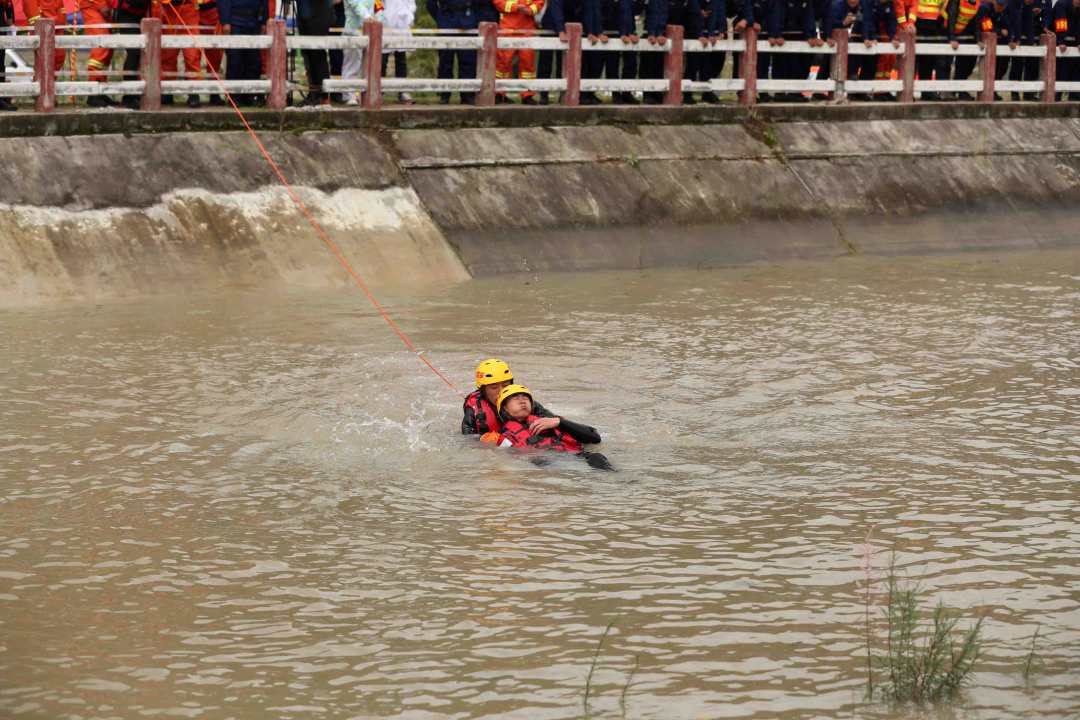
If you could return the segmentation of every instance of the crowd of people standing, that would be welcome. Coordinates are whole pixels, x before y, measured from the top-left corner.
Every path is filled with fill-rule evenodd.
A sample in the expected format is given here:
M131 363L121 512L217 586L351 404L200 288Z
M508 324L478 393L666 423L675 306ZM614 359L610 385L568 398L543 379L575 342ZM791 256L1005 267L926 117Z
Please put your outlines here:
M1057 36L1057 82L1080 81L1080 0L426 0L426 8L438 28L449 31L475 31L482 21L498 23L502 35L530 36L543 29L566 40L566 23L579 22L589 48L615 47L609 43L665 45L668 26L682 26L685 37L709 44L752 27L773 47L789 41L807 41L810 53L759 53L757 77L777 79L827 79L829 62L814 49L831 43L834 30L847 29L851 42L900 44L902 33L910 33L920 42L949 42L953 48L982 42L983 33L992 33L1010 47L1037 45L1045 33ZM0 0L0 24L31 24L39 17L51 18L66 31L90 34L137 33L141 18L160 17L168 34L186 33L248 35L263 33L281 1L290 3L298 32L308 35L329 35L335 26L347 34L359 34L366 19L382 20L386 34L409 32L416 20L416 0ZM327 77L360 78L364 51L303 50L309 89L306 104L359 103L356 92L329 97L321 88ZM596 50L583 53L583 78L662 79L663 53ZM562 50L499 49L496 64L496 78L556 78L562 75ZM162 70L164 79L202 79L204 65L215 75L221 72L223 51L212 49L162 49ZM975 55L919 55L916 60L918 78L966 80L975 72ZM256 80L266 72L266 51L232 48L225 52L225 79ZM849 79L887 79L895 74L896 54L850 55L848 70ZM477 51L466 48L438 50L438 78L476 78ZM728 52L687 53L683 77L704 83L721 76L728 61ZM1039 80L1039 58L997 55L995 77L1027 81ZM113 49L92 49L87 62L88 80L105 82L111 69ZM395 77L407 77L407 55L399 50L381 57L384 75L393 61ZM139 50L127 50L122 71L131 78L139 67ZM683 103L720 102L716 92L685 93ZM799 93L760 94L759 101L805 101L807 97ZM525 91L519 94L523 104L550 103L549 93ZM629 92L614 92L612 103L637 104L639 96ZM102 107L118 104L105 95L89 96L88 105ZM587 105L602 102L596 93L582 92L580 102ZM645 103L662 103L663 93L647 92L641 96ZM240 93L240 103L259 104L259 95ZM123 96L121 104L138 108L138 96ZM739 76L740 52L732 57L732 76ZM65 50L56 50L56 68L65 64ZM200 107L200 95L190 94L186 104ZM889 99L884 94L856 96L851 99ZM474 93L461 92L462 103L474 103ZM1036 100L1037 93L1025 93L1012 99ZM209 104L223 105L223 98L211 93ZM0 109L15 109L9 100L0 98ZM449 104L453 93L443 91L438 99ZM922 100L942 99L934 93L923 93ZM408 93L401 92L400 102L413 102ZM497 102L510 102L506 94L498 94ZM4 55L0 50L0 83Z

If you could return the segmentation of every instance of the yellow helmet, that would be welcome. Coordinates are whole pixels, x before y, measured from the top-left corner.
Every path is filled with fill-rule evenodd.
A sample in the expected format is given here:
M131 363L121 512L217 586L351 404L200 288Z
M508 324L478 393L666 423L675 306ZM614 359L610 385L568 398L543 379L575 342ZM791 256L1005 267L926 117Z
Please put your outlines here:
M513 377L509 366L504 361L496 359L488 359L479 363L476 369L476 383L477 387L482 387L490 384L507 381L512 381Z
M516 384L512 384L503 389L500 393L497 402L497 410L501 413L502 406L505 401L513 395L522 394L528 395L531 402L532 398L531 391L525 386Z

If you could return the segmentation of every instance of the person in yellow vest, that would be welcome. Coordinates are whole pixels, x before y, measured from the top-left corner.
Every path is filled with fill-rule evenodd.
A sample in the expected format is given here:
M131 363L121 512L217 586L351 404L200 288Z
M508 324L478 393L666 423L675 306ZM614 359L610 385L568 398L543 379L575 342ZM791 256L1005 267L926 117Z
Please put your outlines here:
M917 0L916 7L916 15L914 23L914 31L920 42L943 42L946 38L946 32L943 14L945 0ZM926 81L934 79L934 74L939 79L946 79L948 70L948 64L945 55L924 55L917 56L916 62L918 79ZM937 92L925 92L921 95L923 100L939 100Z
M948 0L944 13L948 41L954 50L958 49L961 44L973 46L976 42L976 29L972 22L979 8L979 0ZM947 58L946 63L952 66L953 80L968 80L976 67L977 57L973 55L961 55L953 59ZM957 98L965 100L975 100L974 96L969 93L959 93ZM948 77L947 69L944 77Z

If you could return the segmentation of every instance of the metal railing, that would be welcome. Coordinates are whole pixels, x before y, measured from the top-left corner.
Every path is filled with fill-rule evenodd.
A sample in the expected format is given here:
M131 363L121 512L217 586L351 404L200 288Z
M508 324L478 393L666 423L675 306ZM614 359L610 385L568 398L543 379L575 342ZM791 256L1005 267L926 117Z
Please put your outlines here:
M625 43L616 38L606 43L584 42L581 24L566 24L566 40L544 35L501 35L495 23L481 23L477 32L436 35L385 32L381 23L368 20L359 35L309 36L287 35L285 20L270 20L265 35L164 34L161 20L147 17L139 26L140 34L88 35L58 34L53 20L39 19L32 34L0 37L0 47L35 52L33 80L0 84L2 97L36 97L36 109L44 113L55 109L57 96L112 94L138 95L142 110L159 110L163 95L220 92L265 94L268 108L285 109L288 92L298 86L288 83L288 53L297 50L365 50L361 78L324 80L321 90L331 93L362 92L362 106L369 109L381 107L383 92L471 92L478 106L494 105L497 93L535 91L562 93L561 104L576 107L583 92L662 92L665 105L681 105L684 92L738 93L740 104L755 105L759 93L830 93L837 103L856 93L895 93L900 102L915 102L916 92L977 92L980 102L994 102L996 92L1040 93L1042 102L1051 103L1060 92L1080 93L1080 82L1056 82L1056 59L1080 55L1076 47L1059 52L1054 34L1043 35L1039 46L999 47L995 33L983 33L979 44L967 44L955 49L947 43L917 43L914 34L900 33L898 45L850 43L847 30L835 30L827 46L790 41L778 46L760 39L751 27L736 38L712 42L684 38L682 26L668 26L665 45L647 42ZM199 48L268 50L267 80L206 80L162 79L161 54L162 49ZM384 51L474 49L479 53L475 79L381 78L381 56ZM141 51L139 78L114 81L58 81L55 51L94 48L137 49ZM605 79L581 77L584 52L646 52L663 54L663 77L653 79ZM507 48L564 52L561 79L495 79L496 52ZM831 58L828 79L757 78L759 56L764 53L802 53ZM980 80L915 79L916 55L975 56L981 68ZM739 76L700 82L682 78L688 53L740 53ZM848 58L861 55L896 55L899 79L848 79ZM1040 70L1038 81L995 80L995 70L998 57L1038 58Z

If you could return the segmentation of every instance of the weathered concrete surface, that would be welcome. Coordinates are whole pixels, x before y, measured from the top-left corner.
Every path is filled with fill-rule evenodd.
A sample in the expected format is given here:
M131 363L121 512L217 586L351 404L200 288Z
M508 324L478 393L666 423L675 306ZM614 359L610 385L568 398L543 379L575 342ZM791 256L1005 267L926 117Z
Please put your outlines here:
M888 254L1080 246L1080 123L1075 105L885 106L765 108L751 114L739 108L557 108L541 113L529 108L433 109L363 113L344 111L254 114L272 155L364 276L377 285L427 284L501 272L716 265L865 253ZM230 130L230 116L212 112L116 113L16 116L20 129L0 117L0 150L0 302L141 292L162 287L214 286L235 283L342 283L346 277L277 185L277 180L246 134ZM134 135L78 135L104 127L119 127ZM69 137L51 136L71 123L81 128ZM151 134L174 124L185 131Z
M150 292L251 285L332 286L352 281L299 211L244 133L230 133L52 138L0 139L0 304L23 304L53 300L105 298ZM267 148L296 187L296 192L328 236L376 288L422 286L465 279L468 274L412 190L406 187L394 161L373 135L342 133L327 144L316 133L297 136L285 133L267 139Z
M792 122L689 126L635 126L530 128L496 133L481 129L395 131L392 136L408 179L474 274L529 270L666 265L713 265L791 257L823 257L864 252L889 254L1075 245L1077 236L1060 231L1080 205L1080 121L1073 118L964 119L858 120L841 123Z

